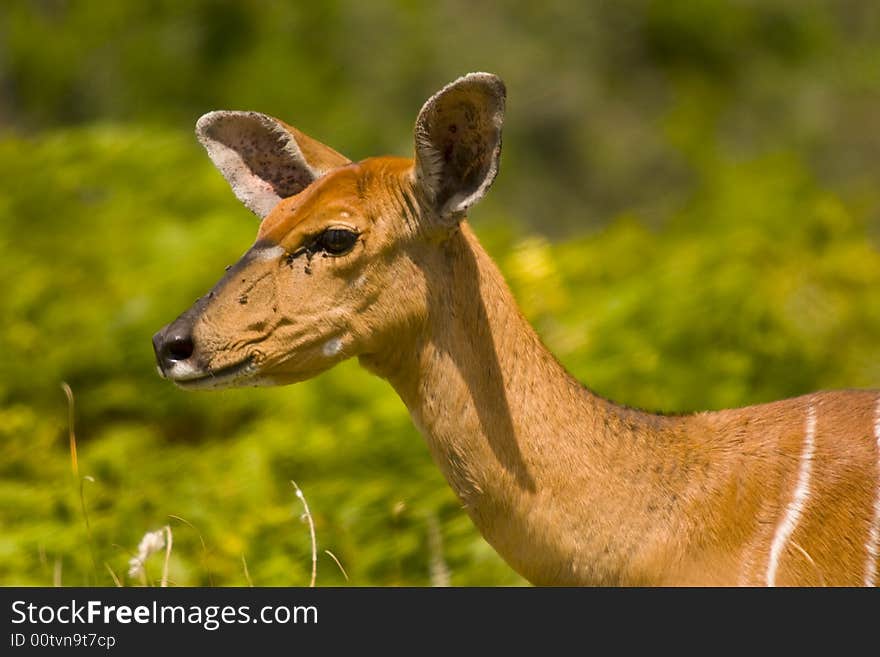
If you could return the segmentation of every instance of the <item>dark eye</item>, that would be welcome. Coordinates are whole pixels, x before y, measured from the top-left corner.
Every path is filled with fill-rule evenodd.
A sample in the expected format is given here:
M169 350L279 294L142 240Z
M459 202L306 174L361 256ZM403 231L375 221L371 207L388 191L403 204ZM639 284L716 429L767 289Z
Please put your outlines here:
M359 234L350 230L338 228L332 228L326 230L320 234L315 242L315 250L320 250L332 255L340 255L349 251L355 244Z

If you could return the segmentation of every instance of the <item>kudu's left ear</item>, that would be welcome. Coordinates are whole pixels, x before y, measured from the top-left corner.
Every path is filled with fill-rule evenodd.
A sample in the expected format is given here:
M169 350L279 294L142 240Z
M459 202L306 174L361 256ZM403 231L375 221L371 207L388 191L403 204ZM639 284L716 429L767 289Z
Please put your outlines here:
M294 195L330 170L348 164L349 160L329 147L276 119L256 112L228 111L215 111L201 116L196 125L196 133L211 159L229 183L237 198L259 217L264 218L281 199Z
M470 206L482 199L498 173L501 145L501 135L505 104L506 90L501 78L488 73L471 73L449 84L429 99L420 111L415 128L415 184L434 214L445 222L457 221Z

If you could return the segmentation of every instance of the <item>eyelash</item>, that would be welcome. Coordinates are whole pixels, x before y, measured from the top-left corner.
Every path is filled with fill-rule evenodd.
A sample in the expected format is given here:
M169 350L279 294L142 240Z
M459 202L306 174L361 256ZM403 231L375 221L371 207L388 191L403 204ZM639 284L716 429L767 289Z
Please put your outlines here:
M359 236L358 232L343 228L329 228L318 235L309 246L308 250L313 253L320 251L332 256L339 256L349 252L355 245ZM336 240L336 243L331 245L331 240Z
M293 266L294 260L301 255L306 255L305 274L311 274L311 262L314 255L320 252L323 253L323 257L336 257L344 255L353 249L360 235L356 231L343 228L330 228L317 235L308 243L292 253L288 253L285 257L285 264L289 266ZM323 243L329 233L333 233L337 237L344 233L350 241L343 249L336 251L329 249L327 244Z

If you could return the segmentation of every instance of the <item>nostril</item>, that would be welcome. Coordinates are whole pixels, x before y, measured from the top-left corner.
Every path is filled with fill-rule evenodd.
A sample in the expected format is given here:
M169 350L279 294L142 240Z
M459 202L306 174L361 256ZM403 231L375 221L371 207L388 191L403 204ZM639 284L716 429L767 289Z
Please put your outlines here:
M174 336L167 341L165 347L165 354L168 359L174 361L182 361L188 359L193 354L194 346L191 337L187 336Z

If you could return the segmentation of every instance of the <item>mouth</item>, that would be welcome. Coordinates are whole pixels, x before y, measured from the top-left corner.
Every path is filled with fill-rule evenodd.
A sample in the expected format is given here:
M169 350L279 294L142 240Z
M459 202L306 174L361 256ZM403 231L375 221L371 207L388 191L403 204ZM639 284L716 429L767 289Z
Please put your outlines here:
M200 370L182 362L177 364L171 371L165 373L166 377L178 386L185 389L210 389L234 387L250 377L255 368L252 357L248 357L243 361L214 370L205 369Z

